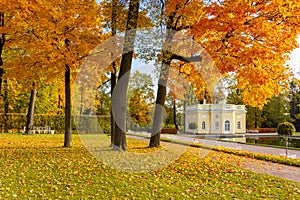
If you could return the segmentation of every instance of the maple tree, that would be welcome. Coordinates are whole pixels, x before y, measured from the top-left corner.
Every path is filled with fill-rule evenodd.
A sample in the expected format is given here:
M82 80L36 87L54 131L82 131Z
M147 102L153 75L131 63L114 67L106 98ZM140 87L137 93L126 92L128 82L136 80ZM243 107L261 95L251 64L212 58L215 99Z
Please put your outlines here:
M246 1L242 0L236 1L225 1L219 2L214 2L203 7L203 13L201 17L197 19L195 24L191 29L191 33L195 38L208 52L218 67L221 73L234 72L238 83L238 88L242 89L244 103L261 109L273 95L279 94L282 89L286 89L288 79L290 72L288 68L285 64L288 58L289 53L298 46L296 39L299 33L299 29L297 25L299 21L300 3L293 1L256 1L258 0Z
M262 108L274 94L279 94L281 90L286 88L288 79L291 74L288 68L285 64L288 58L288 53L298 46L296 40L300 30L296 26L299 21L300 4L293 1L246 1L242 0L236 1L222 1L218 2L210 1L205 2L201 1L177 0L179 1L163 1L164 17L166 18L165 27L169 29L178 31L185 30L185 34L195 39L197 43L203 46L215 63L220 74L234 71L235 77L238 81L238 86L243 93L243 103L256 107ZM155 134L150 141L150 146L154 146L159 145L159 133L151 133ZM163 105L164 99L158 103Z
M181 22L182 12L188 6L189 0L185 1L168 1L162 2L162 8L165 12L164 17L166 18L165 23L166 31L165 36L166 40L163 42L162 59L161 64L162 66L160 70L159 81L156 99L156 104L154 114L153 124L149 147L156 147L160 145L160 137L162 125L163 109L166 96L166 88L169 74L170 70L170 66L173 60L178 60L183 61L188 63L193 62L201 61L201 57L198 51L196 56L191 55L191 50L187 52L184 51L188 50L186 45L181 46L184 42L178 43L174 42L177 36L180 38L182 34L177 34L176 36L177 31L180 31L184 29ZM169 47L172 45L172 48ZM190 53L189 55L186 54Z
M57 77L60 77L64 71L65 83L65 139L64 146L70 146L71 136L71 76L74 76L82 60L101 40L101 29L99 12L99 8L96 1L84 0L65 1L57 0L55 1L33 1L28 3L24 2L12 2L4 8L12 7L10 14L12 17L10 24L4 29L12 40L9 46L16 46L26 52L25 55L17 59L9 65L14 76L19 79L25 79L29 80L34 76L40 80L55 81ZM18 62L25 66L21 70L16 67ZM32 74L25 72L35 72Z

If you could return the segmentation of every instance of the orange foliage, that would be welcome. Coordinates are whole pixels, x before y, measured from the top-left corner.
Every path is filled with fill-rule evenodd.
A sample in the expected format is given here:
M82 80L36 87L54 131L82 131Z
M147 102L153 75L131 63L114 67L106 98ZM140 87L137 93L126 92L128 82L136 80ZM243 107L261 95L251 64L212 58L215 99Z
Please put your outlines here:
M72 75L74 76L83 59L101 40L102 31L101 30L101 18L99 14L100 11L96 1L84 0L75 0L67 1L57 0L49 1L43 0L29 1L13 1L5 2L5 5L0 5L1 8L0 12L5 12L5 25L1 32L5 33L8 39L5 48L10 49L19 50L19 53L15 55L14 59L4 65L7 71L8 76L18 79L31 81L56 81L58 76L62 76L65 70L65 65L69 65L72 71Z
M273 95L278 94L286 87L286 82L291 74L289 70L285 65L288 58L287 54L297 47L296 39L299 33L298 25L300 13L300 3L295 1L285 1L281 0L277 1L246 1L242 0L234 1L228 1L226 0L221 3L213 3L205 6L205 13L191 29L191 33L195 38L209 53L222 73L231 72L235 72L239 88L243 89L243 100L245 104L261 108Z

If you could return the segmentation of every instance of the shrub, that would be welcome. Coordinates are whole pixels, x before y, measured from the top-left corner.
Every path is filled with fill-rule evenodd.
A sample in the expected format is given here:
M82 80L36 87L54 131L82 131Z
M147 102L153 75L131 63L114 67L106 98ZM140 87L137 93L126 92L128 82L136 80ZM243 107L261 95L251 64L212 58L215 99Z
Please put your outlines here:
M163 133L172 134L177 134L178 132L178 130L174 128L165 128L161 129L161 131L162 135Z
M281 122L283 123L279 123L277 129L278 134L285 136L285 140L286 140L285 144L286 148L286 156L288 156L288 137L289 135L293 135L295 132L296 131L294 125L292 123L286 122Z
M190 123L189 124L189 129L194 130L192 129L197 129L197 124L194 122Z
M277 129L277 133L281 135L287 136L292 135L296 132L295 128L293 124L288 122L281 122L283 123L279 123Z

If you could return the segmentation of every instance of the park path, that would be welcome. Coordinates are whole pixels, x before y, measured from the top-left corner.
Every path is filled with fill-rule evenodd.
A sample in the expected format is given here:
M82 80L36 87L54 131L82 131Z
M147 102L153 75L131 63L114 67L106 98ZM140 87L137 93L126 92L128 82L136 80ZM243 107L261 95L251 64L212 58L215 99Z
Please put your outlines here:
M226 141L226 142L208 139L202 139L194 138L193 136L189 135L182 134L178 135L165 134L161 136L164 138L167 138L172 140L176 140L188 142L193 142L215 146L219 146L241 150L252 152L267 154L275 155L279 156L281 154L285 154L285 149L283 148L276 148L272 147L260 146L245 144L238 143L234 142L230 142ZM291 155L295 156L296 158L300 158L300 151L298 150L288 150L288 154Z
M232 156L239 157L239 159L226 159L232 162L227 164L229 164L237 166L254 171L258 173L262 173L267 174L294 181L300 183L300 167L290 166L282 164L265 161L256 159L243 157L241 156L231 155L224 153L222 157L214 157L211 159L218 161L223 161L225 156ZM194 142L202 144L217 146L221 146L229 148L234 148L234 149L260 153L276 155L284 154L286 149L268 147L262 146L258 146L229 142L216 141L212 140L194 138L190 136L186 135L175 135L165 134L161 137L170 139L174 141ZM289 154L294 154L299 160L300 156L300 151L294 150L289 150ZM135 136L129 135L129 137L142 140L149 140L142 137Z

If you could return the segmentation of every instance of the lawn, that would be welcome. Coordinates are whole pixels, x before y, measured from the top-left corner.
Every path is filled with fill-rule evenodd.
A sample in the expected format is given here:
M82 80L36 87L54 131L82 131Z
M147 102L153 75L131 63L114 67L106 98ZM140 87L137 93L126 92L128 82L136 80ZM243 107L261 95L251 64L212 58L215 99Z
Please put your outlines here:
M266 175L257 174L244 169L228 165L224 162L217 162L213 159L220 152L210 151L206 157L199 157L199 148L189 148L180 158L164 168L142 173L131 173L112 169L98 161L83 145L78 135L73 135L72 148L63 148L63 135L37 135L27 136L15 134L0 134L0 198L9 199L93 199L192 199L258 199L262 198L271 199L300 199L300 184L290 181ZM132 140L128 140L129 151L143 152L152 151L146 148L148 143ZM237 159L235 156L228 155L227 159Z

